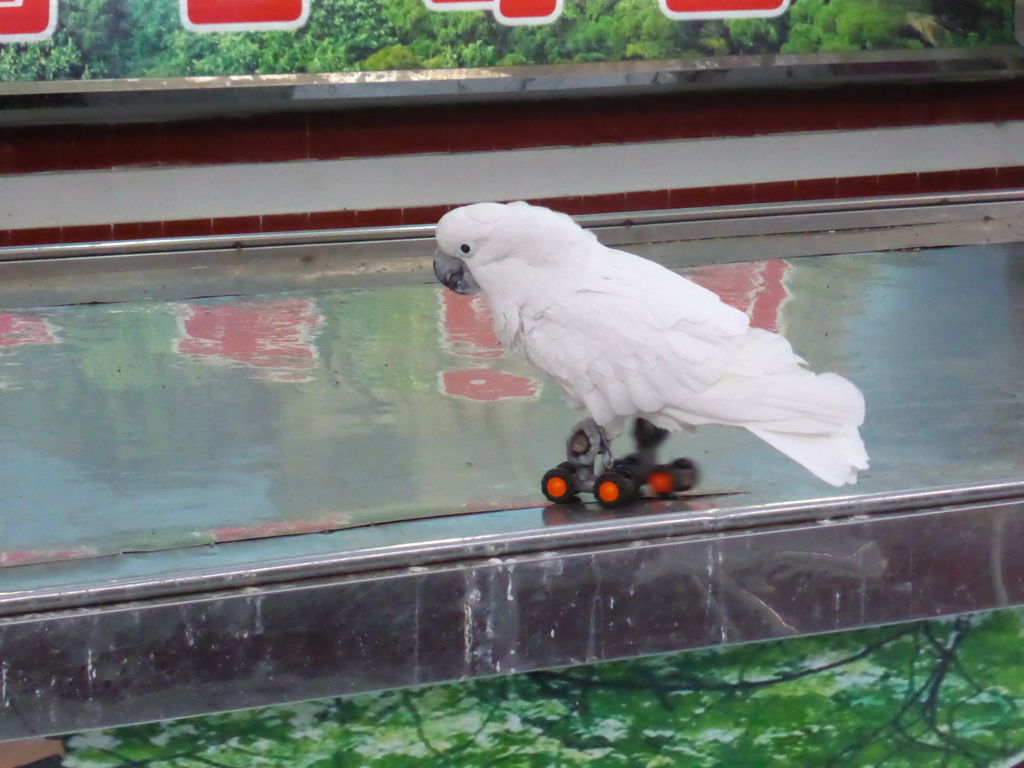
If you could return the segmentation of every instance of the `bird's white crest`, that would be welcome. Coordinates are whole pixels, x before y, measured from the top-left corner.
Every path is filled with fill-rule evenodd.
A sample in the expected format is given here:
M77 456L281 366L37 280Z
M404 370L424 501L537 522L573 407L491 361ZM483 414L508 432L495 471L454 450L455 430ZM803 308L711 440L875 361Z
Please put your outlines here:
M566 215L524 203L481 203L452 210L437 223L438 256L470 273L493 313L494 331L504 346L521 350L532 363L558 383L573 406L584 409L613 435L621 432L627 419L638 415L672 432L708 423L744 427L833 486L856 481L858 471L868 468L868 457L858 431L866 413L863 396L852 383L833 373L811 373L783 336L749 326L746 314L722 302L716 294L647 259L606 247Z

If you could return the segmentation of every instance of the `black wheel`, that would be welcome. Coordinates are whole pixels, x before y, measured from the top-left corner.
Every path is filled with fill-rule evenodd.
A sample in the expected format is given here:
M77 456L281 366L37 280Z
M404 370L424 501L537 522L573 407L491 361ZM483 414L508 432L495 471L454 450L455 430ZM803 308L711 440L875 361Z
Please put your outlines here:
M563 503L574 499L578 490L575 473L571 465L566 461L549 471L542 477L542 492L549 501L556 503Z
M692 460L685 458L679 458L672 462L671 467L676 491L687 491L696 486L699 480L699 472L697 466Z
M636 474L641 465L640 457L636 454L630 454L621 459L618 459L613 462L611 469L616 471L620 471L625 474Z
M636 498L638 489L635 480L622 472L611 470L598 477L594 484L593 493L600 506L610 509L618 508L628 503Z
M639 460L636 455L631 455L621 459L615 460L608 471L622 475L631 481L638 490L642 483L641 468Z

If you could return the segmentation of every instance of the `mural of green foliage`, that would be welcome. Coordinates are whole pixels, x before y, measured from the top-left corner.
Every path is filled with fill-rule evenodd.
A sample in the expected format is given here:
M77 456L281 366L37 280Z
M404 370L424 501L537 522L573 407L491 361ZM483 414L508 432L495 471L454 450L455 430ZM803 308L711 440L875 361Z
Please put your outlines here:
M380 693L77 735L67 741L69 768L184 768L203 765L230 768L258 765L395 767L412 765L475 768L482 766L737 766L852 767L885 765L895 768L990 766L1024 750L1021 708L1024 703L1024 610L992 614L679 654L471 682Z
M802 0L793 7L789 40L782 47L788 52L819 50L823 52L882 49L897 47L922 47L918 40L900 42L905 32L902 28L905 13L897 6L877 0L866 2L862 0Z
M690 22L671 21L660 12L656 0L567 0L562 16L551 25L509 27L498 24L484 11L431 12L421 0L312 0L309 21L300 30L253 33L195 34L181 27L177 0L60 0L57 32L48 42L0 45L0 81L10 81L335 72L339 71L507 66L635 60L659 60L742 54L800 53L1011 44L1013 40L1013 0L796 0L788 12L777 18Z

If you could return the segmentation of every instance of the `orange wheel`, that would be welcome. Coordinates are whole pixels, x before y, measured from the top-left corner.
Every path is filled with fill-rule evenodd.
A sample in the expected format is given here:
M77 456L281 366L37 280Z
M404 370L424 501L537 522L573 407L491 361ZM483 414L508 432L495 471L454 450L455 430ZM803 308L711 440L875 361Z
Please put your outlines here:
M610 471L601 475L595 482L593 492L599 504L606 508L616 508L624 505L636 498L637 490L633 481L628 477L615 471Z
M661 495L668 495L673 493L676 489L676 485L673 473L662 468L659 468L649 474L647 482L653 493Z
M573 499L577 492L576 478L573 472L560 466L546 472L542 480L541 487L543 493L548 500L555 503L562 503Z
M617 482L609 479L599 484L598 489L598 496L600 500L608 504L614 504L620 500L622 494L622 490Z
M549 497L561 498L565 497L569 486L565 479L557 475L549 478L547 484L545 491Z

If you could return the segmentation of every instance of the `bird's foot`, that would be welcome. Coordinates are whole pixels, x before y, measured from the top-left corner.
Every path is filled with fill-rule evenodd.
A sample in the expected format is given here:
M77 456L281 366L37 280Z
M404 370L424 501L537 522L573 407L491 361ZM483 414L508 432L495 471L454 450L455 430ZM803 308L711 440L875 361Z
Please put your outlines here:
M649 487L652 492L661 496L667 496L679 491L687 491L697 483L698 475L696 466L690 459L677 459L669 464L661 464L658 460L658 448L668 437L669 431L655 425L647 419L637 418L634 425L633 434L636 445L636 453L626 457L623 462L632 466L635 474L642 478L641 483Z
M646 466L653 466L657 464L657 449L665 440L669 434L668 430L658 427L648 420L643 418L637 418L634 424L633 434L636 444L637 451L636 455L641 465Z
M591 418L587 418L574 426L566 445L567 460L575 467L593 472L598 470L597 464L600 459L603 464L611 464L610 442L604 429Z

